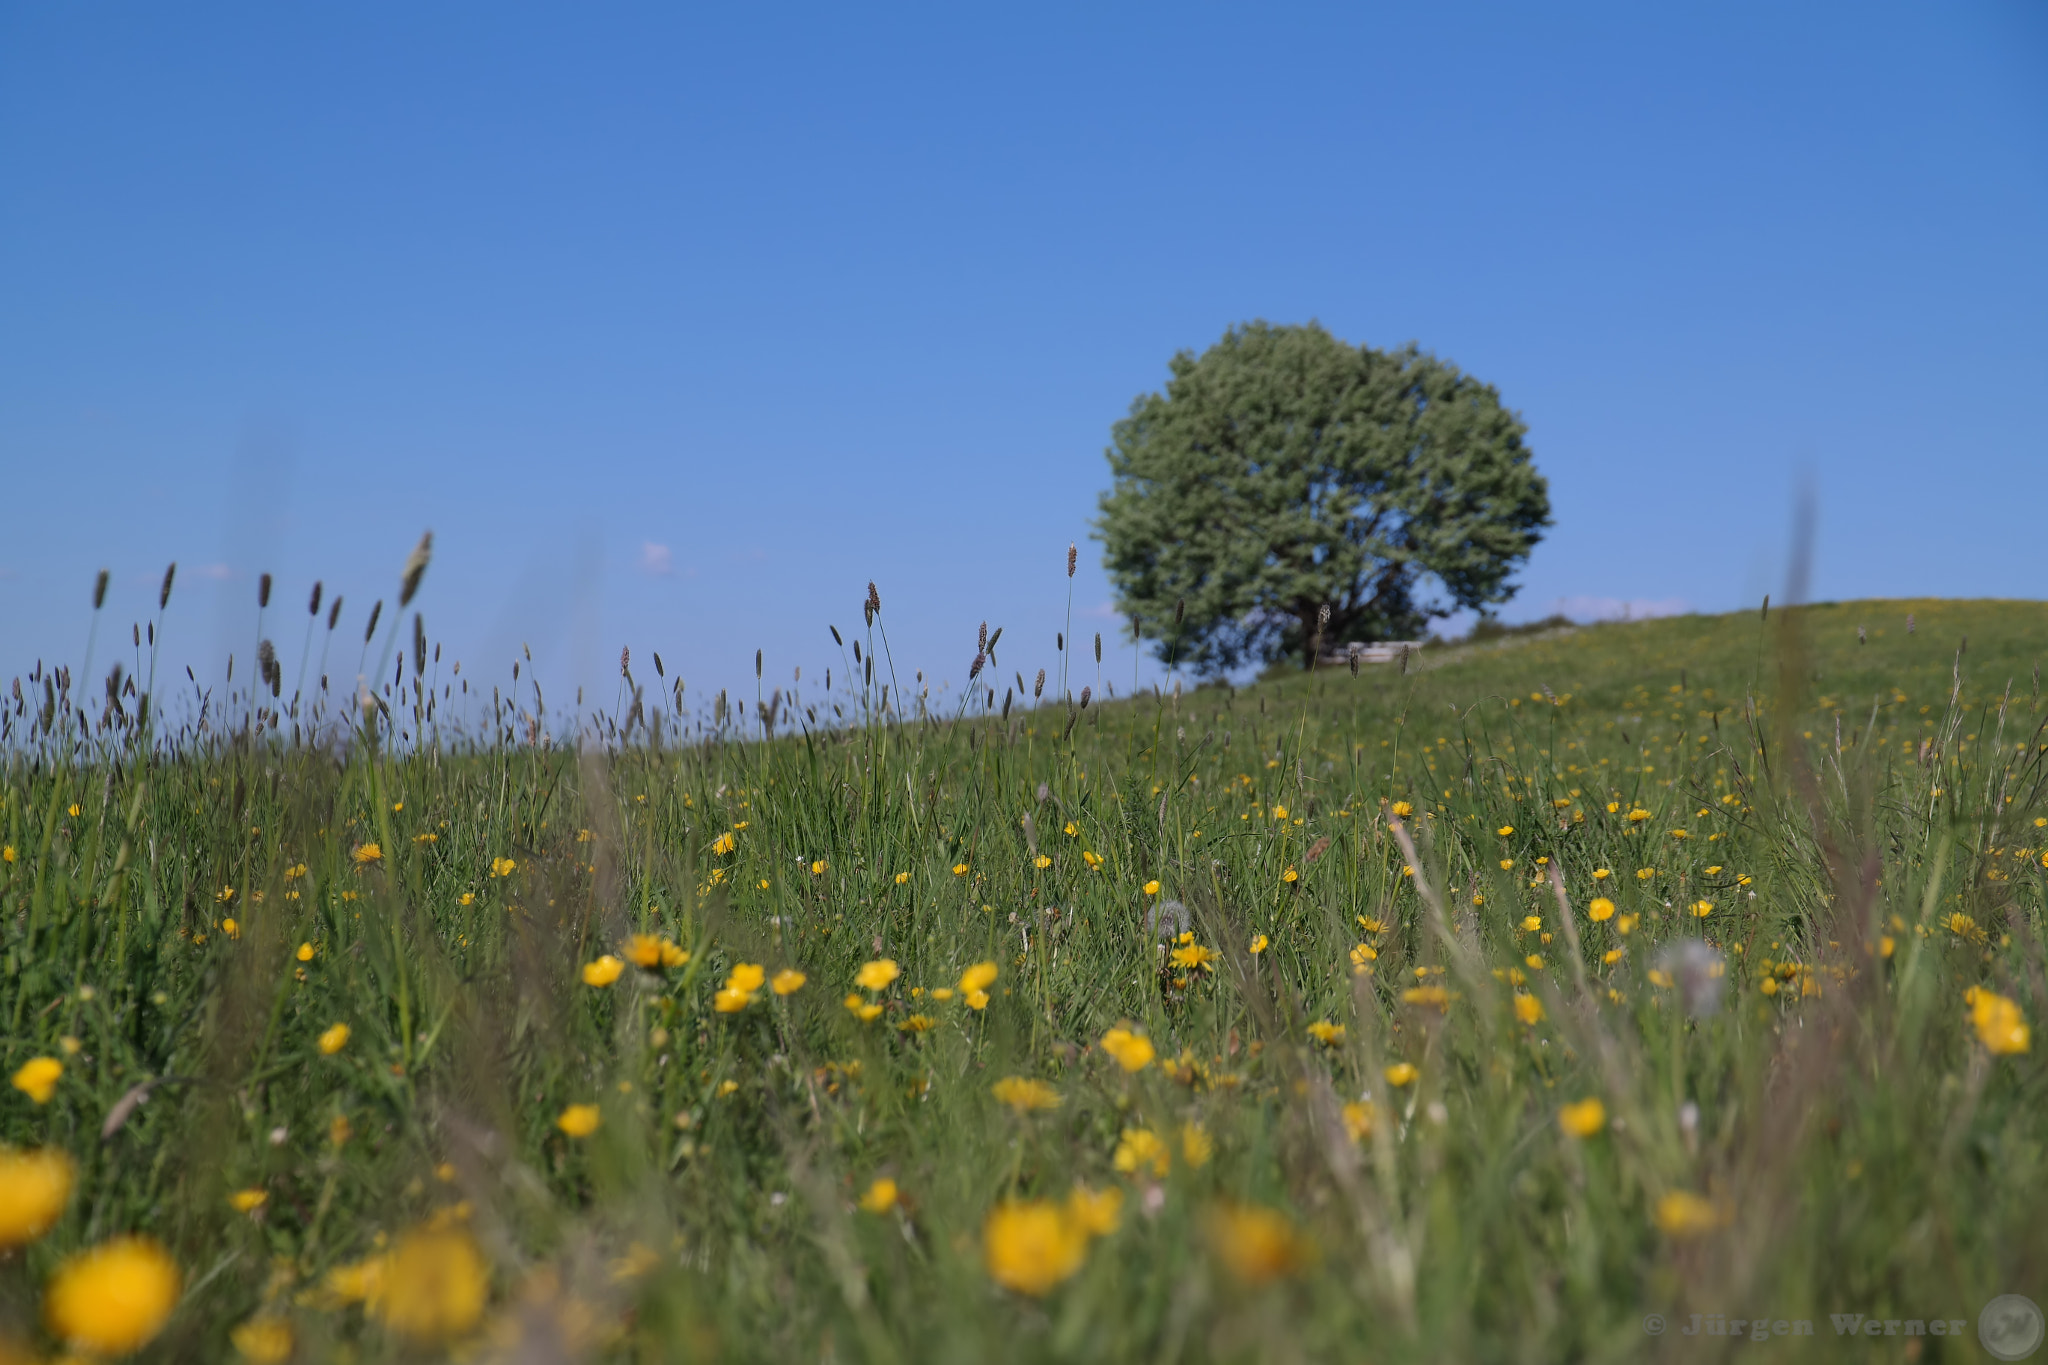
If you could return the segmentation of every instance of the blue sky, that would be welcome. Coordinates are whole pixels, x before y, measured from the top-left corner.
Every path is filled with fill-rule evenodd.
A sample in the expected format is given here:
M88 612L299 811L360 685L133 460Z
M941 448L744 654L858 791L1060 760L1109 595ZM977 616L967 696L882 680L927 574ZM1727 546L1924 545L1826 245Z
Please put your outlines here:
M1501 388L1551 483L1556 519L1505 615L1746 606L1780 585L1793 493L1807 479L1819 498L1816 594L2044 597L2048 244L2048 13L2034 5L542 7L0 5L0 677L83 651L93 573L110 567L109 628L143 617L167 560L182 564L165 647L204 672L252 644L256 574L274 572L291 624L267 627L294 661L310 582L345 593L348 638L427 526L438 544L421 607L469 673L495 680L526 643L549 681L611 679L620 645L660 652L696 695L804 666L815 680L875 579L899 667L959 683L980 621L1006 626L1004 669L1048 664L1067 609L1064 548L1080 541L1074 630L1105 632L1119 692L1133 675L1089 529L1110 424L1164 377L1167 358L1249 318L1321 322L1350 341L1428 347Z

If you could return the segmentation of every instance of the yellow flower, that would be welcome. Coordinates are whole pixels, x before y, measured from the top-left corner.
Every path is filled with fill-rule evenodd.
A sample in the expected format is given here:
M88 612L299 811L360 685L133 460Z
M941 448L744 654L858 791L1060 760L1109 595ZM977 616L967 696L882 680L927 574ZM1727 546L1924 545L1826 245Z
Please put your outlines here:
M67 808L67 814L72 818L79 818L82 814L82 806L77 803L72 803Z
M1653 1212L1654 1222L1659 1229L1672 1237L1686 1238L1714 1231L1729 1222L1729 1212L1724 1206L1688 1191L1671 1191L1660 1197Z
M1248 951L1255 956L1265 951L1270 945L1270 941L1267 935L1262 933L1254 936L1248 947Z
M1611 900L1603 897L1599 897L1592 900L1588 909L1589 918L1595 922L1604 922L1612 918L1615 913L1615 905Z
M1583 1139L1593 1137L1605 1129L1607 1121L1604 1105L1598 1097L1590 1097L1580 1101L1564 1105L1559 1112L1559 1123L1563 1132L1572 1137Z
M606 988L615 982L623 972L624 964L620 959L608 953L582 966L582 978L586 985L596 988Z
M727 986L721 988L714 993L713 1004L715 1011L722 1013L736 1013L744 1010L753 1002L754 994Z
M1611 870L1603 867L1594 869L1593 876L1596 881L1605 880L1611 877Z
M1374 1106L1368 1102L1349 1102L1342 1107L1341 1118L1347 1135L1353 1143L1361 1142L1371 1135L1376 1117Z
M1636 876L1638 880L1647 882L1656 876L1656 869L1650 868L1637 869Z
M1146 895L1156 895L1160 892L1161 884L1157 879L1147 881L1144 885L1143 890Z
M855 985L874 993L885 989L901 975L900 968L894 960L884 958L870 961L862 966L856 974Z
M222 932L232 939L239 939L240 926L232 916L222 919L221 926Z
M853 1013L863 1022L871 1022L883 1012L883 1007L876 1003L870 1003L859 994L848 994L843 1003L848 1010Z
M478 1246L469 1233L459 1228L419 1230L405 1235L389 1253L383 1291L372 1306L387 1328L415 1342L445 1341L465 1334L480 1321L489 1292L489 1269Z
M1115 1169L1123 1173L1135 1173L1148 1165L1156 1176L1164 1177L1170 1168L1171 1160L1169 1149L1154 1132L1145 1128L1133 1128L1123 1132L1113 1154L1112 1162Z
M38 1105L47 1104L54 1094L56 1085L64 1070L63 1064L54 1058L43 1055L31 1059L16 1070L12 1077L13 1086L27 1095Z
M1213 1139L1200 1124L1191 1122L1183 1125L1181 1131L1181 1141L1182 1153L1191 1168L1199 1168L1207 1163L1213 1154L1214 1146Z
M720 834L711 845L713 853L717 855L728 855L736 850L736 836L730 831Z
M801 988L807 980L805 973L786 968L777 973L769 984L773 992L779 996L788 996Z
M356 848L352 855L355 862L359 867L378 861L382 858L381 847L376 843L367 843Z
M1090 1236L1107 1236L1117 1229L1124 1196L1122 1189L1112 1186L1099 1192L1077 1184L1070 1192L1067 1205L1067 1213L1072 1222Z
M1290 812L1284 804L1277 803L1272 807L1271 818L1276 821L1283 821L1289 818Z
M1705 900L1700 900L1693 903L1690 908L1692 915L1697 918L1705 918L1711 915L1714 909L1713 902Z
M1410 802L1402 800L1392 803L1390 808L1393 815L1404 819L1412 815L1413 807Z
M238 1354L255 1365L281 1365L291 1357L294 1346L294 1334L289 1321L278 1316L258 1315L231 1329L230 1339Z
M911 878L911 874L907 871L896 874L895 879L895 884L900 885L907 884Z
M765 982L765 971L761 965L741 962L736 964L728 975L727 986L732 989L751 994L759 990Z
M814 877L823 875L827 869L829 864L826 860L820 859L812 862L810 866L810 872Z
M467 907L473 904L475 898L473 893L465 892L456 899L459 906Z
M352 1124L346 1114L336 1114L330 1122L328 1135L331 1145L338 1148L345 1145L351 1138L353 1134Z
M984 1010L990 1000L990 994L985 990L977 990L965 994L964 998L969 1008L977 1012Z
M17 861L17 849L11 845L0 846L0 862L11 864Z
M229 1201L232 1207L239 1212L248 1213L260 1208L267 1202L267 1194L263 1189L251 1187L236 1191L229 1196Z
M21 1247L43 1236L56 1223L66 1207L75 1182L75 1165L69 1154L55 1147L21 1151L0 1147L0 1248Z
M1378 956L1377 948L1369 944L1361 943L1353 948L1349 955L1355 973L1363 972Z
M1980 1040L1991 1053L1999 1055L2023 1054L2030 1051L2030 1030L2016 1002L2002 995L1974 986L1965 996L1971 1006L1972 1022Z
M1342 1040L1345 1034L1345 1027L1326 1020L1319 1020L1308 1025L1306 1031L1320 1042L1330 1046Z
M1080 833L1078 826L1074 821L1068 821L1063 828L1063 832L1070 837L1078 837Z
M1186 971L1199 970L1207 972L1213 971L1213 962L1215 955L1212 951L1200 945L1189 944L1173 950L1170 956L1174 965Z
M1061 1208L1047 1202L1006 1200L991 1211L983 1227L984 1264L992 1280L1013 1291L1040 1298L1079 1271L1084 1261L1088 1242L1087 1228Z
M501 878L509 876L517 870L517 864L514 859L507 857L497 857L492 859L490 866L489 875L493 878Z
M1450 995L1441 985L1423 984L1405 990L1401 995L1404 1003L1421 1007L1433 1007L1442 1012L1447 1011Z
M350 1040L351 1030L348 1024L339 1022L332 1025L318 1036L317 1046L322 1055L332 1056L342 1050Z
M1518 992L1514 994L1513 1004L1514 1012L1518 1020L1525 1025L1532 1026L1540 1022L1545 1015L1541 1002L1533 994Z
M1624 936L1630 935L1641 917L1636 914L1623 914L1616 921L1616 930Z
M992 961L983 961L973 965L964 971L958 982L958 988L961 993L969 996L986 991L998 978L999 972L997 964Z
M1149 1038L1119 1026L1110 1029L1101 1040L1102 1048L1117 1061L1124 1071L1132 1073L1142 1070L1152 1062L1155 1056L1155 1048Z
M1050 867L1052 863L1052 859L1048 855L1040 854L1033 859L1033 866L1039 870L1043 870Z
M44 1296L43 1317L51 1333L76 1349L102 1356L131 1354L157 1335L177 1304L182 1291L182 1276L176 1264L155 1239L122 1235L68 1258L49 1280Z
M663 958L662 940L656 936L639 933L633 933L622 950L626 960L643 969L652 970L661 966Z
M1058 1108L1062 1098L1053 1086L1042 1080L1018 1076L1010 1076L997 1081L990 1090L998 1100L1020 1113Z
M1498 828L1497 833L1501 837L1507 837L1512 835L1515 831L1515 827L1511 825L1504 825Z
M1639 807L1635 807L1629 811L1626 818L1631 824L1639 824L1650 819L1650 812Z
M1524 918L1520 926L1524 932L1534 932L1541 929L1542 925L1540 916L1530 915Z
M314 947L310 942L302 942L295 954L297 960L303 963L312 961L317 953Z
M895 1181L887 1177L875 1179L859 1201L859 1206L865 1211L876 1214L886 1213L899 1202L899 1190Z
M572 1104L564 1109L556 1120L556 1128L572 1138L586 1138L600 1127L601 1115L598 1106L594 1104Z
M740 1088L739 1083L731 1079L722 1080L716 1090L717 1096L722 1099L736 1093Z
M1419 1071L1414 1065L1401 1061L1386 1068L1384 1074L1386 1081L1394 1087L1403 1087L1413 1083L1419 1078Z
M932 1000L942 1002L950 1000L957 993L953 987L935 987L930 990L929 995Z
M1283 883L1290 884L1298 882L1299 878L1299 873L1294 867L1288 867L1282 874L1281 879Z
M1091 851L1084 850L1082 854L1084 862L1090 870L1098 870L1105 860L1099 855Z
M1205 1221L1210 1247L1236 1279L1254 1287L1301 1269L1308 1258L1308 1246L1285 1217L1271 1209L1252 1205L1223 1204L1212 1210Z
M963 861L953 866L952 871L953 875L958 876L965 876L970 869L968 863Z
M936 1020L929 1016L919 1013L910 1016L897 1025L898 1030L909 1033L921 1033L929 1030L936 1025Z

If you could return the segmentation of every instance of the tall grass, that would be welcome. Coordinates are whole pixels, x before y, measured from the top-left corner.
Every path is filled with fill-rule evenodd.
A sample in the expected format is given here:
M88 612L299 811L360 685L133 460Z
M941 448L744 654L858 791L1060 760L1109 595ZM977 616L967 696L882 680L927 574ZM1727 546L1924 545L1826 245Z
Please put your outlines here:
M6 1073L44 1056L64 1067L46 1103L11 1088L0 1106L6 1143L69 1152L77 1181L57 1225L0 1263L0 1335L55 1349L39 1300L60 1262L121 1233L153 1236L180 1268L183 1290L151 1358L826 1359L1555 1360L1710 1354L1734 1342L1680 1333L1693 1315L1813 1321L1801 1358L1870 1347L1837 1338L1830 1314L1969 1322L1993 1295L2048 1288L2048 1120L2039 1050L1977 1026L1976 997L2043 1019L2044 733L2034 674L2048 619L2035 603L1865 603L1605 627L1435 652L1421 663L1081 701L1087 659L983 636L975 682L940 714L922 674L898 678L874 596L830 677L700 709L654 652L625 654L609 706L551 707L524 660L484 684L399 610L362 640L367 696L324 685L339 610L309 609L291 700L275 648L226 695L152 688L151 622L112 682L45 666L9 693L0 798ZM1012 1075L1047 1082L1055 1107L1012 1106L991 1089ZM1974 1358L1976 1341L1914 1338L1922 1359ZM745 976L741 963L807 978L787 995ZM999 972L976 1010L961 975L983 961ZM855 983L880 959L901 974L875 991Z

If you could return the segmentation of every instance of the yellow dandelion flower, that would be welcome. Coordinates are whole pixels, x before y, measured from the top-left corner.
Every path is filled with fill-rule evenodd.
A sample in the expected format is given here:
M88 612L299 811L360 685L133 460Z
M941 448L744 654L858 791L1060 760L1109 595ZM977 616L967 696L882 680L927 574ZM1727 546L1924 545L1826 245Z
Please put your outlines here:
M863 965L856 974L855 984L865 990L876 992L884 990L902 974L900 968L894 960L884 958L870 961Z
M1394 816L1405 819L1413 814L1413 804L1405 800L1392 802L1390 809Z
M440 1342L467 1334L481 1319L489 1292L489 1270L480 1248L468 1232L459 1228L422 1229L403 1236L388 1255L384 1287L372 1307L387 1328L413 1342Z
M1146 1128L1133 1128L1123 1132L1113 1153L1112 1164L1121 1173L1136 1173L1148 1166L1156 1176L1164 1177L1170 1168L1171 1156L1167 1147L1157 1134Z
M38 1105L47 1104L54 1095L56 1086L64 1071L63 1062L51 1057L39 1056L29 1060L13 1073L11 1084Z
M341 1051L347 1044L351 1036L351 1030L349 1024L337 1022L322 1032L315 1042L321 1054L331 1056Z
M69 1154L55 1147L21 1151L0 1147L0 1250L22 1246L41 1238L61 1217L75 1185L75 1164Z
M1679 1190L1667 1193L1658 1199L1653 1212L1653 1220L1660 1230L1675 1238L1688 1238L1717 1230L1729 1221L1729 1212L1723 1205L1688 1191Z
M130 1354L158 1335L182 1294L182 1276L176 1264L158 1242L146 1237L120 1236L67 1258L50 1279L44 1294L43 1317L50 1332L77 1350L106 1357Z
M255 1365L281 1365L290 1359L296 1343L290 1321L274 1315L260 1315L249 1319L231 1330L229 1338L239 1356Z
M1110 1029L1101 1040L1101 1046L1127 1074L1141 1071L1153 1061L1156 1054L1154 1046L1149 1038L1118 1025Z
M1606 1129L1607 1117L1604 1105L1598 1097L1590 1097L1579 1101L1566 1104L1559 1110L1559 1123L1563 1133L1582 1140L1594 1136Z
M624 963L618 958L606 953L582 967L582 978L586 985L595 988L607 988L617 980L623 971Z
M1071 1221L1090 1236L1106 1236L1116 1231L1124 1198L1123 1191L1113 1186L1097 1192L1084 1185L1076 1185L1069 1193L1066 1212Z
M1441 1012L1447 1011L1450 998L1449 993L1443 986L1432 984L1422 984L1403 991L1402 998L1404 1003L1421 1007L1435 1008Z
M1293 1273L1305 1265L1309 1257L1309 1246L1284 1216L1271 1209L1253 1205L1224 1204L1212 1209L1204 1224L1212 1251L1237 1280L1254 1287Z
M599 1129L602 1115L597 1104L573 1104L566 1107L557 1118L556 1127L565 1134L573 1138L586 1138Z
M361 867L381 860L382 852L379 844L373 842L358 846L353 852L352 857L357 866Z
M1009 1076L998 1081L991 1088L991 1093L1000 1101L1020 1113L1058 1108L1062 1098L1053 1086L1042 1080L1018 1076Z
M985 1222L983 1232L984 1264L991 1278L1008 1290L1040 1298L1079 1271L1086 1256L1088 1237L1086 1228L1062 1208L1046 1202L1007 1200L993 1208Z

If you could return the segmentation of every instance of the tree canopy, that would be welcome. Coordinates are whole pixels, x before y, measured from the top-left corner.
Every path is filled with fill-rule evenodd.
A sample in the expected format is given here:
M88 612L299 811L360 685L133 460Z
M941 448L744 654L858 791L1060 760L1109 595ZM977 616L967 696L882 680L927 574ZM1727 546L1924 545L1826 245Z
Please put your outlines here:
M1313 642L1415 638L1432 619L1507 602L1516 590L1510 577L1550 523L1547 487L1523 441L1527 429L1492 388L1411 344L1393 352L1346 344L1316 324L1283 327L1256 321L1233 329L1202 355L1176 354L1165 392L1141 395L1111 433L1112 487L1101 496L1095 528L1122 611L1158 652L1208 675L1313 649Z

